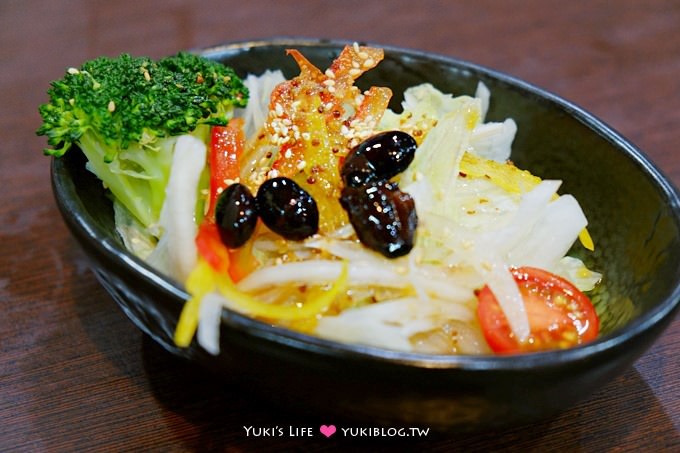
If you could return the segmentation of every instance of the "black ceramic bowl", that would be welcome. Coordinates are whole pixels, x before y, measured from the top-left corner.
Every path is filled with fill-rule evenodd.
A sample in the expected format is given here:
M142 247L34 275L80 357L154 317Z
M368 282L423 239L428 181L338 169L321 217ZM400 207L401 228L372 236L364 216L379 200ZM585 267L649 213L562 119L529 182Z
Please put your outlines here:
M400 105L400 94L406 87L428 81L447 93L472 94L481 79L492 92L489 121L512 117L519 125L512 158L519 165L542 177L563 179L562 189L577 196L590 222L589 228L596 244L596 252L582 257L591 268L604 272L604 284L592 297L602 315L602 336L594 343L564 351L539 353L510 357L480 356L437 356L396 352L329 341L271 326L227 310L223 312L220 356L210 356L194 343L187 349L176 348L171 339L186 294L182 285L161 275L125 250L114 228L112 206L101 185L85 168L82 153L72 152L52 162L52 178L55 197L65 221L90 258L95 275L135 324L170 352L245 382L247 386L268 396L274 403L291 405L361 421L459 430L494 427L532 421L549 416L571 405L631 365L663 331L677 311L680 299L680 208L678 192L640 151L596 118L571 103L511 77L455 59L396 48L385 48L385 61L360 79L360 85L389 85L396 94L393 107ZM298 74L295 62L285 54L285 48L298 48L319 67L326 68L345 43L313 40L283 39L220 45L199 52L234 67L241 76L279 67L290 77Z

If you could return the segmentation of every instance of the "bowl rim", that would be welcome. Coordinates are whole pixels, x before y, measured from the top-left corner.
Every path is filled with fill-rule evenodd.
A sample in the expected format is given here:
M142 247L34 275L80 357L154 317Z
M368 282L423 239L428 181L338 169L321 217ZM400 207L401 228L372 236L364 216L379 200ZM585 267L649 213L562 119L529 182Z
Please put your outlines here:
M670 295L650 310L636 317L623 327L592 342L569 349L512 355L450 355L404 352L357 344L342 343L268 324L227 308L223 308L221 328L228 327L262 339L272 341L282 346L306 352L339 358L349 358L391 363L395 365L431 369L502 370L518 370L554 367L569 362L576 362L618 347L669 317L680 307L680 279ZM501 82L539 100L553 105L609 142L641 169L659 189L672 213L675 224L680 228L680 192L652 161L639 149L611 127L576 104L532 84L505 73L451 56L430 52L367 42L359 44L379 47L390 53L426 59L448 67L454 67ZM53 157L50 170L54 197L69 227L84 233L90 244L110 260L127 267L150 283L178 299L180 303L189 297L182 284L154 270L151 266L122 247L97 227L89 213L78 209L80 198L67 196L76 189L60 176L64 171L60 159ZM193 53L198 53L209 58L225 58L254 48L275 47L285 48L326 47L339 50L346 45L351 45L354 41L335 39L318 39L302 37L273 37L264 39L232 41L206 47L187 49Z

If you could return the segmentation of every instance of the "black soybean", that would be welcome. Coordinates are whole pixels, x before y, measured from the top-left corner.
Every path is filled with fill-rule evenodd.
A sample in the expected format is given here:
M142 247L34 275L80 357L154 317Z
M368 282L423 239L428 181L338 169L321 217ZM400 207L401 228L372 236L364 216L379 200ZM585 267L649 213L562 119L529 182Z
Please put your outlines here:
M243 245L252 235L256 225L258 216L257 203L255 198L247 187L239 183L234 183L229 186L219 195L215 210L215 219L222 242L229 248L237 248Z
M389 179L405 170L414 159L417 143L411 135L401 131L385 131L370 137L352 149L346 158L341 171L343 182L348 186L357 187L371 182Z
M414 201L409 194L401 191L396 184L385 181L376 181L357 187L347 186L343 187L340 203L346 211L360 241L366 246L389 258L394 258L408 254L413 247L418 220Z
M265 181L258 190L257 197L260 218L271 230L287 239L294 240L302 240L318 232L319 217L317 205L311 195L291 179L283 177L277 177Z

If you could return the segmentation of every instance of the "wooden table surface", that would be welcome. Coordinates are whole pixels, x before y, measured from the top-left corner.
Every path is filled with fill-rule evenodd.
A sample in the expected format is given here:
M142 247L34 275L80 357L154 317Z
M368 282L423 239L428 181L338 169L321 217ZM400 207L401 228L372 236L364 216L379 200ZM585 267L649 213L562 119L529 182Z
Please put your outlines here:
M437 1L301 0L279 1L109 1L3 0L0 4L0 185L0 302L0 451L73 451L112 450L206 451L333 450L341 438L247 437L244 426L263 427L320 425L334 420L307 420L305 415L270 406L266 397L256 397L244 389L225 388L220 381L170 356L138 331L97 283L81 250L66 230L53 201L49 181L49 160L40 153L46 142L34 133L39 124L38 105L45 101L49 81L62 77L64 69L96 56L128 53L158 57L180 50L231 41L276 36L296 36L338 38L420 49L461 58L517 76L581 105L627 137L655 161L676 186L680 184L680 1ZM351 449L463 451L680 451L680 319L676 319L659 341L625 373L556 418L535 425L494 433L442 436L432 434L423 439L354 439Z

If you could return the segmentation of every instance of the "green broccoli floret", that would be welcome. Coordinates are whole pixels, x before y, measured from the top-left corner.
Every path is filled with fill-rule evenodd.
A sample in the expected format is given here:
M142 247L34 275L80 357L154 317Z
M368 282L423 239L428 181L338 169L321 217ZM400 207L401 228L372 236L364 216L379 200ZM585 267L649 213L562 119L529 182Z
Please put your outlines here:
M176 139L179 135L192 134L206 143L209 137L209 125L225 125L232 116L235 107L244 107L248 99L248 92L242 81L231 68L197 55L183 52L155 61L146 57L133 57L125 53L116 58L101 57L85 62L79 69L69 68L62 79L53 82L48 92L50 101L39 108L43 123L36 134L46 136L51 147L44 150L45 154L60 157L76 144L88 158L88 168L99 177L117 199L146 227L156 224L162 207Z

